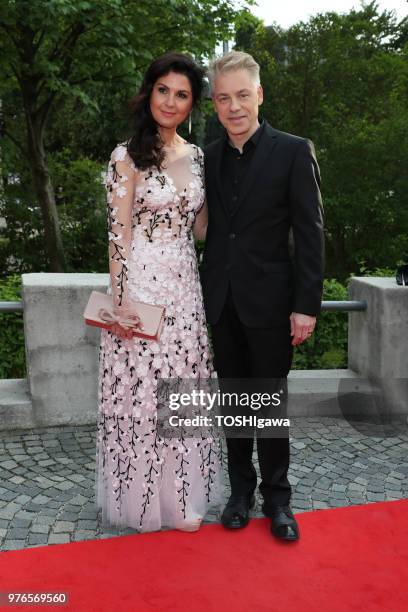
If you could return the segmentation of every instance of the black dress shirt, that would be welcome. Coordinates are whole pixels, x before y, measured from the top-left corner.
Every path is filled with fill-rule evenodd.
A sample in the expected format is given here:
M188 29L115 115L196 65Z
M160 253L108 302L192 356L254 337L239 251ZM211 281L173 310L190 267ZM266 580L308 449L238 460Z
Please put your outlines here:
M243 146L242 154L236 147L232 145L226 132L222 159L221 172L223 191L227 204L231 212L234 210L239 198L241 186L247 173L256 147L263 131L265 122L263 120L259 127Z

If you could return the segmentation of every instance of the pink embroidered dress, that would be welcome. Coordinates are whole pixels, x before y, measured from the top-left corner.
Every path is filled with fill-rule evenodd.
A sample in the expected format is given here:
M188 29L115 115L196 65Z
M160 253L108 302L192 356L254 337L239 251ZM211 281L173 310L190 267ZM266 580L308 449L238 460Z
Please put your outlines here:
M160 172L155 168L142 171L136 168L124 144L118 145L112 153L106 178L108 216L110 280L108 293L113 295L115 306L126 306L131 299L166 306L165 327L158 342L139 339L122 339L102 328L99 359L97 441L96 454L96 503L102 510L102 525L131 527L140 531L153 531L164 527L195 530L211 505L219 503L220 487L220 443L211 436L171 438L161 436L157 427L156 391L158 378L206 379L213 375L213 370L194 245L193 226L197 214L204 202L203 153L197 146L186 143L180 147L165 148L166 159Z

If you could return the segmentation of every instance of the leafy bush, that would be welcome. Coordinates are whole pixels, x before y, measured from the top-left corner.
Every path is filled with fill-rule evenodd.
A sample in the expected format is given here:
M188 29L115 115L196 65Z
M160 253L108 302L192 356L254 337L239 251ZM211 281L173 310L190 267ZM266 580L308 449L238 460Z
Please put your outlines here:
M18 312L4 313L0 312L0 378L26 378L25 348L23 322L23 312ZM12 275L5 279L0 279L0 301L19 301L21 298L21 275Z
M359 273L358 276L375 277L395 277L396 273L396 269L386 268L378 268L370 269L366 267L365 262L360 263ZM404 263L403 260L399 260L396 265L401 265Z

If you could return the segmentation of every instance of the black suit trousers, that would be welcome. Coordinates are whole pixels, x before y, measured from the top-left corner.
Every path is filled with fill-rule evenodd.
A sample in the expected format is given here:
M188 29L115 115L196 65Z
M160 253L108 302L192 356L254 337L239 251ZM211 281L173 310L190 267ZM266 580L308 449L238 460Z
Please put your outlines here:
M215 365L221 386L222 379L281 379L286 384L293 357L293 348L291 342L289 317L287 324L268 328L251 328L244 325L238 317L230 288L219 321L211 326ZM289 457L289 435L287 427L285 434L274 437L263 436L255 429L253 437L227 438L228 460L228 468L232 495L251 495L257 486L257 475L252 461L254 438L257 437L257 450L261 476L260 491L267 506L283 505L290 504L291 488L288 479Z

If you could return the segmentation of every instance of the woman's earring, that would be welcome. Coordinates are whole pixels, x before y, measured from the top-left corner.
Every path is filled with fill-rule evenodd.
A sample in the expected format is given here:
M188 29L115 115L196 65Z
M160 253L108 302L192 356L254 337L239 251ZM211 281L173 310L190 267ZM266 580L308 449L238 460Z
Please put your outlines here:
M188 132L189 136L191 136L192 126L192 113L189 114L188 125Z

